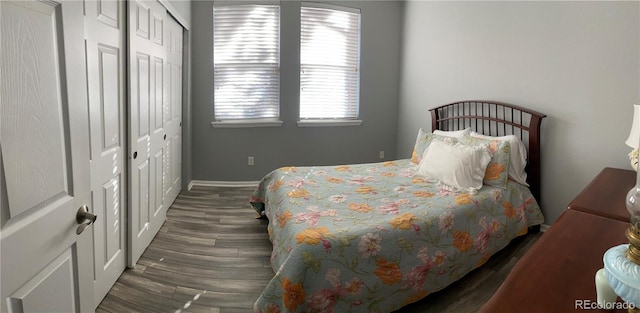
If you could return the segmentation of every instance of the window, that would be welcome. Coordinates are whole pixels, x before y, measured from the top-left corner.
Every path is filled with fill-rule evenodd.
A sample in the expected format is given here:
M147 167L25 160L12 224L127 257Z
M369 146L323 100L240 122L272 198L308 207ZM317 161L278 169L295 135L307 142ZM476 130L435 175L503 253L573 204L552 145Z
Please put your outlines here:
M214 74L214 117L216 122L276 120L279 118L279 89L280 80L279 73L280 51L280 9L278 5L215 5L213 10Z
M360 11L356 9L346 8L313 3L302 3L301 12L300 93L300 120L336 119L347 120L354 120L358 119L359 101L359 68L360 46Z

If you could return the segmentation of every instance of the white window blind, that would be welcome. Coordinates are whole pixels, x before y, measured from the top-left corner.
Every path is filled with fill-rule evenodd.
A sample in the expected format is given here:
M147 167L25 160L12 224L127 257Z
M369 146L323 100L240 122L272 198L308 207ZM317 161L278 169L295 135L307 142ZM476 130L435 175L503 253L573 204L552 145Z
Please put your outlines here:
M359 107L359 69L360 47L360 10L308 3L302 3L301 12L301 50L300 81L300 119L357 119Z
M252 119L277 119L279 115L279 94L280 30L280 9L278 5L224 5L214 7L213 17L214 43L214 113L216 121Z

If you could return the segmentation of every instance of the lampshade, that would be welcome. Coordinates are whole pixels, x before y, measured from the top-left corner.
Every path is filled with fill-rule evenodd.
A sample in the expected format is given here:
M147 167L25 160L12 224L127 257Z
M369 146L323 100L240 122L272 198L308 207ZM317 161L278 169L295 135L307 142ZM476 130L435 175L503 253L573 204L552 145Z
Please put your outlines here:
M638 147L640 140L640 105L634 104L634 112L632 126L629 136L625 143L630 147L633 148L638 148Z

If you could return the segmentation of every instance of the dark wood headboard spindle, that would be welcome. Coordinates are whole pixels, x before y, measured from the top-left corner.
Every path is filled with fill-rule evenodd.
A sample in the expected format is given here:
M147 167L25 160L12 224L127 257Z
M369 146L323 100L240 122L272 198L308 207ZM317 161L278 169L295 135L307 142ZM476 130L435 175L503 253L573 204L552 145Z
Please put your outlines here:
M541 171L540 128L542 120L546 115L538 112L511 104L493 101L477 100L471 100L451 103L431 109L432 131L437 129L448 131L464 129L468 127L479 133L490 136L514 135L521 139L527 147L528 151L527 174L527 181L534 196L540 204L541 198Z

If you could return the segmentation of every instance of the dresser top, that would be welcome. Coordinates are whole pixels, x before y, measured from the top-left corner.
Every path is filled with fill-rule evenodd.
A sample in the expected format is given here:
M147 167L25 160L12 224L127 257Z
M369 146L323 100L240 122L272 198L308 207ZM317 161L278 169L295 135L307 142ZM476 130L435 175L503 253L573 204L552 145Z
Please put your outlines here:
M636 178L636 172L631 170L612 168L607 167L602 170L581 192L568 206L569 209L576 210L622 221L629 222L630 216L626 208L625 202L626 196L630 189L635 186Z

